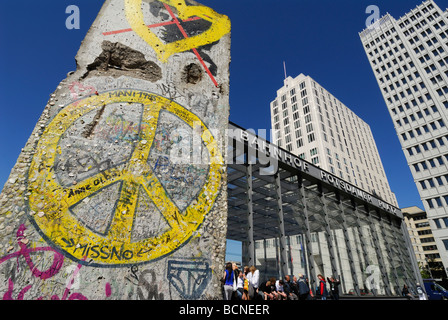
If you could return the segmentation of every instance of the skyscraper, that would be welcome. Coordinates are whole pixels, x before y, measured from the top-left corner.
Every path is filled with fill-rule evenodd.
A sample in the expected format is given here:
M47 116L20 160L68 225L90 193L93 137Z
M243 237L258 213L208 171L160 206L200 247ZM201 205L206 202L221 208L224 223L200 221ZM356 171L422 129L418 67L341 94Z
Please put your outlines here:
M359 34L375 76L388 108L404 153L413 176L429 219L433 234L445 268L448 268L448 109L448 12L440 9L433 0L424 2L397 20L387 14Z
M271 122L274 135L274 143L283 148L363 190L372 194L395 206L398 206L395 196L391 190L369 125L360 118L330 93L310 77L301 74L295 78L287 77L284 81L284 86L278 90L276 99L271 102Z

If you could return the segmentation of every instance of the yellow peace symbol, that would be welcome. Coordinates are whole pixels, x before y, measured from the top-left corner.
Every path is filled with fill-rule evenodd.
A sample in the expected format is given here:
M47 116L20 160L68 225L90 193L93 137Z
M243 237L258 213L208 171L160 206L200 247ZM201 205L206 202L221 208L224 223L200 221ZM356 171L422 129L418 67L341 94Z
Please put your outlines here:
M43 236L64 251L66 255L79 261L86 259L96 266L139 264L156 260L169 254L186 244L202 223L212 208L220 190L223 159L215 139L209 130L197 116L180 105L157 94L136 90L115 90L91 96L66 106L51 122L44 131L38 143L29 171L29 205L32 218ZM78 119L102 106L115 103L143 104L143 111L140 141L147 141L136 146L129 161L118 167L108 169L70 187L65 187L58 183L54 169L56 157L62 153L60 142L62 136ZM149 165L148 160L155 135L161 111L166 111L175 115L191 127L201 125L201 138L209 153L209 169L205 184L199 192L197 197L182 213L169 197L165 189ZM70 212L70 208L105 188L117 182L122 182L120 194L108 231L102 235L92 231ZM143 189L169 224L169 231L157 236L134 242L131 237L133 223L140 187ZM83 193L75 192L82 189Z

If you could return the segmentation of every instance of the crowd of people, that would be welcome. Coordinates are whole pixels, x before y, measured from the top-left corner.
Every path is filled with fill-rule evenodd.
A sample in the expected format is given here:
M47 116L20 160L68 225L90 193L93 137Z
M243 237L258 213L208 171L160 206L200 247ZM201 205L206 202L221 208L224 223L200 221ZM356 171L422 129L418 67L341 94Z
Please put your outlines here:
M260 281L260 274L254 265L250 267L246 266L241 271L235 263L227 263L225 271L222 279L224 300L312 300L316 299L321 300L331 299L335 300L339 300L339 289L340 281L332 277L326 278L319 273L318 278L319 282L316 288L311 288L308 280L302 273L292 277L288 275L281 279L271 278L266 281Z

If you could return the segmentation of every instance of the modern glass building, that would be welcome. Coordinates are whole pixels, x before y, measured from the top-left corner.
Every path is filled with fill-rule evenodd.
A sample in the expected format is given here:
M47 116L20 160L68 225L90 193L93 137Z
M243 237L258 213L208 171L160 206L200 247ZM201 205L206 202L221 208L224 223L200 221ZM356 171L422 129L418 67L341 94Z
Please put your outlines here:
M274 145L234 124L230 124L228 156L228 239L243 242L243 265L255 265L260 271L261 279L265 280L271 277L282 278L286 275L297 275L301 273L307 276L313 289L317 286L317 275L333 276L341 280L341 294L360 296L368 295L379 296L399 296L404 283L414 290L417 282L422 282L408 233L405 228L401 210L324 170Z

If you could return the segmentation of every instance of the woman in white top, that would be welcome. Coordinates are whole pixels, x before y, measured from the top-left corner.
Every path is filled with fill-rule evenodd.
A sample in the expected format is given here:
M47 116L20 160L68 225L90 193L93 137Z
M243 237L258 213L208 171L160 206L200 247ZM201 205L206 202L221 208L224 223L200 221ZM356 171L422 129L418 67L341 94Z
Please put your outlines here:
M242 298L245 296L244 295L244 283L245 277L243 272L241 270L237 279L237 292L238 298L241 300L246 300Z
M256 296L258 294L259 282L259 270L257 270L255 266L251 266L247 275L246 276L249 282L249 285L253 287L253 295L249 295L250 299L253 300ZM249 292L250 293L251 293L250 289Z

